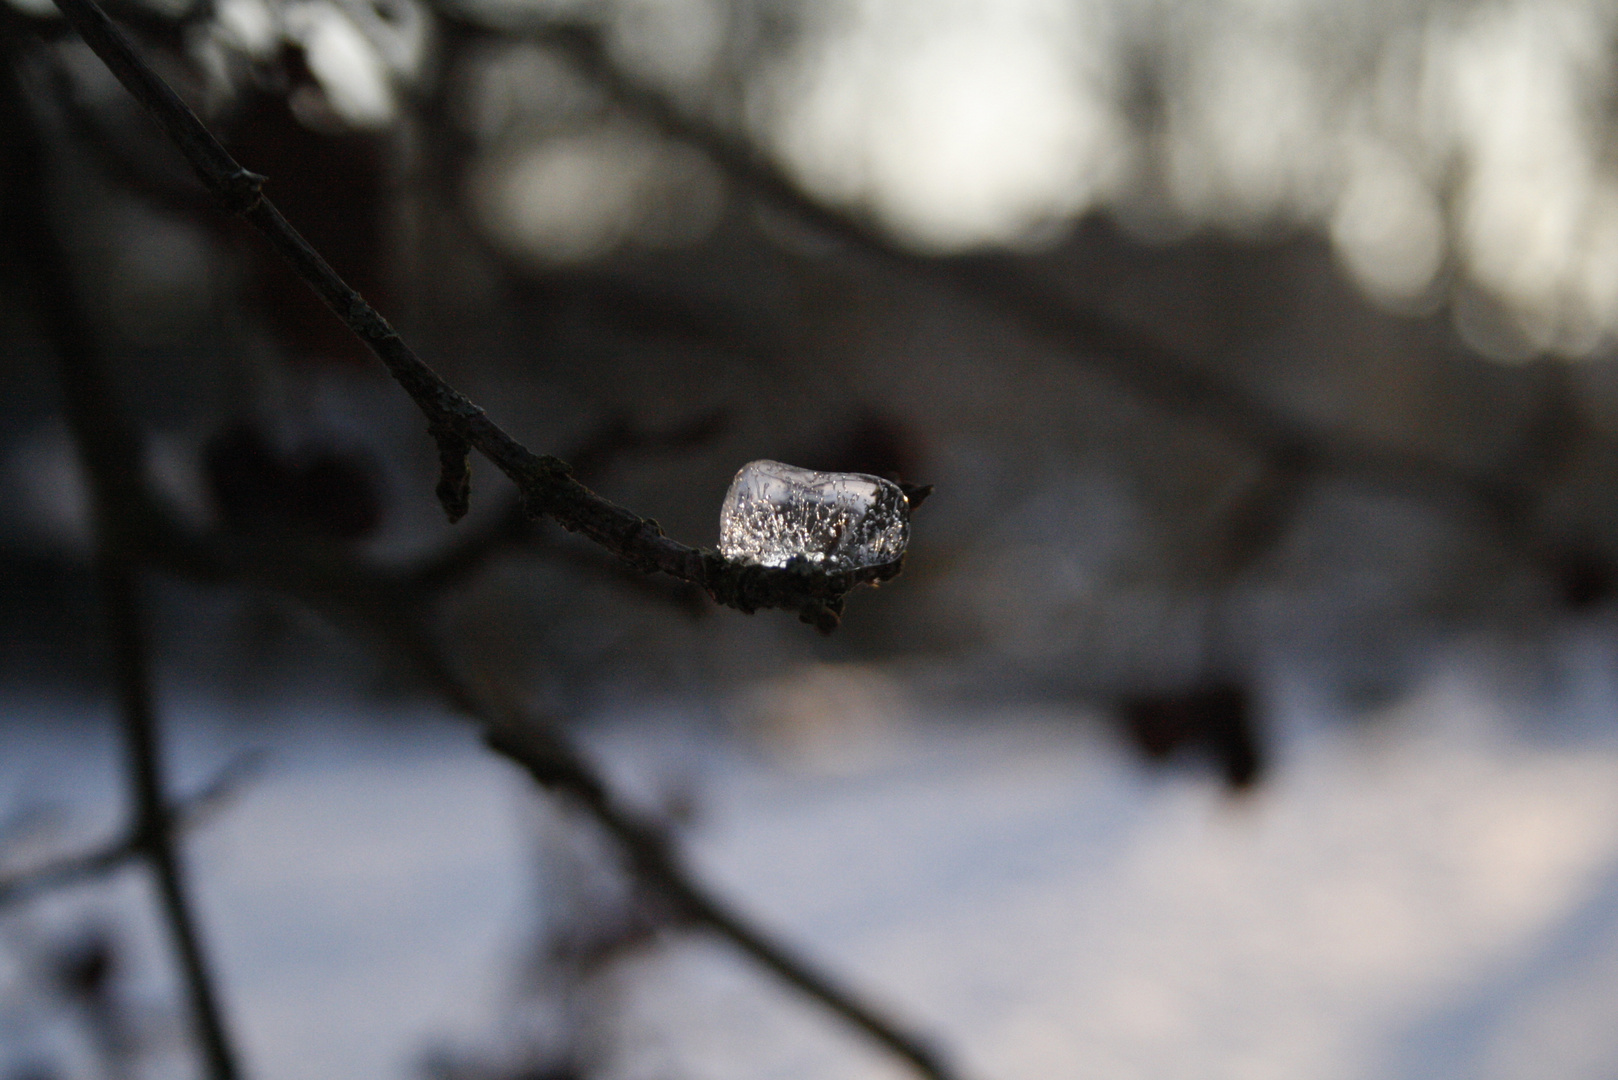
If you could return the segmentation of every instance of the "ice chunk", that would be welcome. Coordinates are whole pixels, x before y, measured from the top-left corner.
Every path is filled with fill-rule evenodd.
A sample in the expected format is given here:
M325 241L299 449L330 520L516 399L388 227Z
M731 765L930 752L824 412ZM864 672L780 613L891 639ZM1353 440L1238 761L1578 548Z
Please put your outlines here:
M768 460L756 460L744 466L732 481L721 511L719 548L725 558L779 568L799 555L821 569L837 572L894 562L904 554L909 538L909 501L897 485L875 476L855 473L822 473Z

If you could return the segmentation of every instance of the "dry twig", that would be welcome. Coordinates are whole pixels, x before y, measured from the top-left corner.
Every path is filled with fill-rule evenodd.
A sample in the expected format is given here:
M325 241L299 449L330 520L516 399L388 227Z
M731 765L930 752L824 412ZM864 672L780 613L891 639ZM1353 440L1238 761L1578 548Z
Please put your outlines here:
M616 505L577 482L563 460L531 452L431 369L368 302L341 279L263 194L265 179L239 165L175 92L145 63L94 0L57 0L58 6L88 44L179 147L200 178L228 210L255 226L294 270L378 357L426 417L445 466L438 492L452 521L464 512L470 484L465 467L466 448L475 448L516 484L529 514L551 516L566 528L582 534L638 569L663 573L702 586L720 603L749 613L762 608L787 608L827 634L838 625L845 596L858 586L889 580L901 570L902 562L838 572L798 567L772 568L729 561L712 550L692 548L666 537L658 524Z
M44 147L29 117L14 47L8 47L0 88L0 136L8 151L7 232L30 277L48 333L61 359L68 419L87 467L96 537L96 567L109 633L131 791L131 841L153 868L163 912L179 962L197 1036L212 1080L233 1080L239 1074L190 904L166 798L147 643L138 596L139 559L130 548L143 503L136 438L119 420L100 370L93 338L61 245L50 227Z
M139 830L132 830L97 848L76 854L53 858L39 865L0 877L0 907L25 900L33 896L97 879L133 861L146 856L146 838ZM201 826L222 805L231 799L255 770L262 756L250 753L234 759L198 792L169 806L164 814L167 829L177 835Z

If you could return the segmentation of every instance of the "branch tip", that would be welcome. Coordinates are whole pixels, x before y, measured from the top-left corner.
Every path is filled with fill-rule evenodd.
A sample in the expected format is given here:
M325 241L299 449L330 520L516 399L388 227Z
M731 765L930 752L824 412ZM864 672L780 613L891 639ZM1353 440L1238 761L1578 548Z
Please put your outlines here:
M429 429L439 448L440 475L435 492L449 522L453 524L461 520L469 511L471 487L470 455L471 445L468 440L451 429L441 425L434 425Z
M240 168L222 179L218 194L228 212L239 216L247 214L259 205L263 198L263 186L267 178L244 168Z
M813 626L822 636L830 636L839 626L844 606L841 598L830 602L809 604L800 610L799 617L800 621Z
M929 484L923 485L916 485L902 482L898 485L906 497L911 511L917 509L934 491L934 485Z

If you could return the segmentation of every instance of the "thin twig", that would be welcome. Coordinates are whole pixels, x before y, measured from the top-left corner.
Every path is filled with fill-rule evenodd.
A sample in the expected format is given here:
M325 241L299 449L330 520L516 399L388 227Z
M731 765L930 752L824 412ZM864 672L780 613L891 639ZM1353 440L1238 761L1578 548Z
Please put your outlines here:
M40 865L0 877L0 908L42 893L67 887L98 878L146 855L145 836L138 831L130 831L117 839L87 852L54 858ZM167 809L165 815L168 830L178 834L199 827L224 803L233 797L261 759L261 755L249 754L235 759L201 790Z
M100 586L112 638L115 670L131 781L135 835L157 878L162 910L180 963L198 1038L209 1076L216 1080L235 1080L239 1073L186 887L181 859L168 824L165 787L146 636L142 624L135 568L113 545L103 542L98 558Z
M95 52L162 127L224 207L257 227L290 266L378 357L424 414L450 468L440 486L451 518L462 512L466 478L458 463L461 443L475 448L517 485L529 514L551 516L570 531L579 532L639 570L661 572L706 588L716 601L749 613L765 607L798 610L802 619L829 633L839 622L843 598L857 586L889 580L902 570L902 562L832 573L808 567L769 568L729 561L711 550L693 548L668 538L657 524L603 498L576 481L562 459L533 453L491 420L484 411L438 376L402 339L375 309L342 279L263 194L265 178L243 168L164 81L141 58L94 0L55 0L59 8Z
M0 878L0 908L32 896L98 878L145 853L132 836L125 836L111 843L89 852L54 859L42 865Z
M90 481L96 537L96 561L103 609L106 613L131 786L131 833L152 867L209 1075L215 1080L234 1080L238 1072L186 892L181 862L169 827L148 656L130 540L141 531L144 515L137 440L114 408L98 362L97 349L60 241L50 227L45 148L31 119L13 35L5 34L5 70L0 76L0 142L7 147L6 230L33 287L44 328L59 355L67 416Z
M608 469L617 459L632 452L681 450L701 446L722 432L729 420L724 409L711 409L670 427L644 427L621 415L611 414L567 451L566 458L577 475L589 479ZM429 592L468 578L496 555L521 546L532 546L542 542L544 533L524 510L520 499L512 499L501 512L457 533L454 541L419 562L408 576L413 587ZM681 592L664 594L689 608L686 587L676 586ZM591 568L599 569L605 563L592 563ZM922 500L914 499L913 508Z

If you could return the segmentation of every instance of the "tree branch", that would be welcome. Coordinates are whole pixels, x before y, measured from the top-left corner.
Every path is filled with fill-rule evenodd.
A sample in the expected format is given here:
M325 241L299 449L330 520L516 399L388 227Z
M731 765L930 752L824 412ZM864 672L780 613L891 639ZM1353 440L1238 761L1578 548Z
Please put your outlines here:
M832 574L805 567L771 568L729 561L711 550L693 548L666 537L658 524L608 501L576 481L565 461L528 450L423 362L377 311L343 280L262 193L265 178L242 168L166 83L140 57L94 0L56 0L57 5L93 50L162 127L224 207L256 226L291 267L378 357L426 417L448 467L439 488L451 519L461 514L467 476L454 462L462 444L476 449L517 485L529 514L551 516L570 531L579 532L639 570L661 572L704 587L720 603L750 613L762 608L790 608L825 634L837 627L844 597L857 586L889 580L900 572L903 561Z
M520 500L513 499L501 512L474 526L459 531L451 543L420 561L408 575L410 586L430 592L463 580L483 567L493 557L513 548L542 544L545 534L523 509ZM664 428L646 428L621 415L610 415L570 449L566 457L577 474L589 478L606 469L620 457L635 451L671 451L701 446L720 433L729 421L724 409L707 410L683 422ZM689 609L693 601L701 611L700 595L694 596L688 584L660 594ZM552 551L585 566L572 549L556 548ZM597 572L608 566L605 562L586 564ZM911 497L912 509L920 505L923 496ZM625 575L621 580L651 583Z
M41 865L0 877L0 907L27 899L40 893L70 886L100 877L148 854L145 835L133 829L115 840L91 851L51 859ZM260 755L248 754L233 760L202 789L166 809L164 816L167 830L180 835L202 825L220 805L234 796L260 760Z
M7 147L6 230L35 292L44 328L59 355L67 416L89 477L96 538L96 568L109 635L131 787L131 838L152 867L209 1075L215 1080L234 1080L238 1072L185 888L181 861L169 827L148 653L138 594L138 564L130 549L146 516L137 439L112 406L110 393L101 376L96 346L61 244L50 227L45 148L30 117L13 35L5 33L5 71L0 74L0 144Z
M100 584L113 642L114 663L128 759L136 843L152 866L158 885L161 905L180 964L198 1038L209 1075L214 1080L235 1080L239 1072L187 891L180 856L169 826L162 764L146 637L142 624L135 567L114 545L103 542L98 559Z
M111 843L88 852L54 859L42 865L0 878L0 907L26 899L36 894L68 886L99 877L144 854L143 850L134 836L127 835Z

